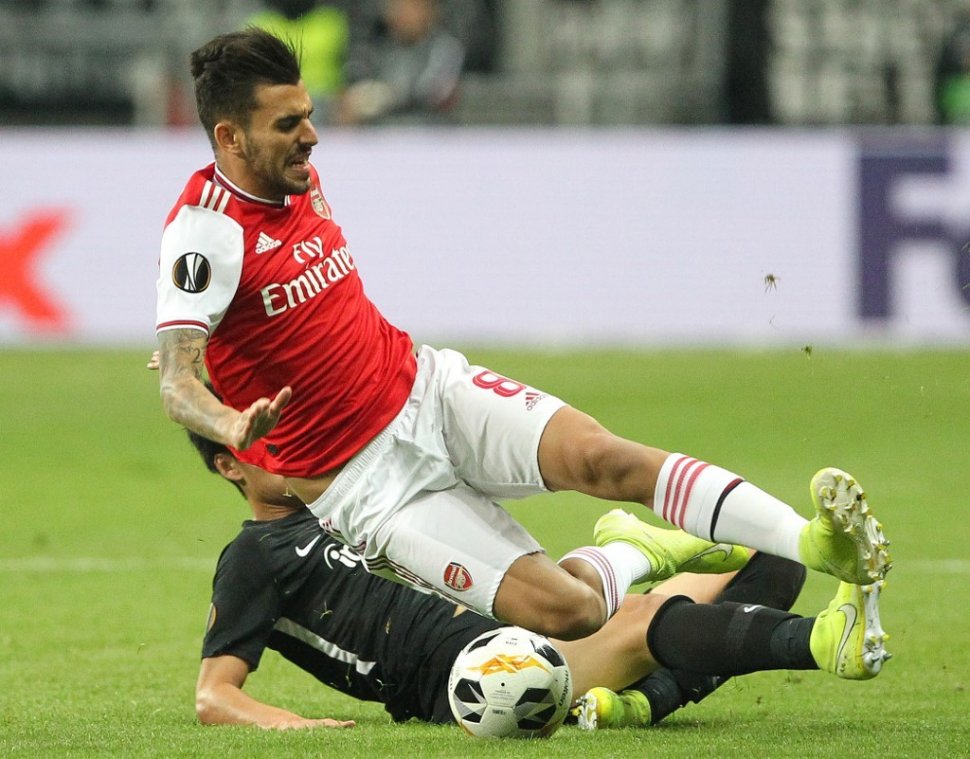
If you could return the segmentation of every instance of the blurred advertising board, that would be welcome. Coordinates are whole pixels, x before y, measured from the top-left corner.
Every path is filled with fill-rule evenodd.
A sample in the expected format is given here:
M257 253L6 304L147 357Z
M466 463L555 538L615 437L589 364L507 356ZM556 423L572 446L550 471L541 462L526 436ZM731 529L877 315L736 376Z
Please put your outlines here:
M970 343L970 137L955 133L705 129L686 131L563 130L323 131L313 156L327 197L371 296L388 317L420 341L536 345L765 345L810 342ZM0 344L153 345L158 242L164 219L190 173L212 159L202 132L102 130L0 130Z

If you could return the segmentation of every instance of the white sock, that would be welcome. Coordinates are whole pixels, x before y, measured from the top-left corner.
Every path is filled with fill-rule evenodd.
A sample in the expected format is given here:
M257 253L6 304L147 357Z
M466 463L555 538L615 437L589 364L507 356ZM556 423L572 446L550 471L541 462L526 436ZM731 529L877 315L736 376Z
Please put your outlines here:
M807 520L795 512L789 505L766 493L737 475L721 468L680 454L671 454L662 465L655 492L653 510L658 516L691 534L708 540L738 544L800 562L798 547L800 533Z
M592 566L600 577L607 608L607 619L614 615L628 589L638 578L648 575L652 570L649 560L631 544L615 542L602 547L593 547L589 546L576 549L561 558L559 563L572 559L582 560Z

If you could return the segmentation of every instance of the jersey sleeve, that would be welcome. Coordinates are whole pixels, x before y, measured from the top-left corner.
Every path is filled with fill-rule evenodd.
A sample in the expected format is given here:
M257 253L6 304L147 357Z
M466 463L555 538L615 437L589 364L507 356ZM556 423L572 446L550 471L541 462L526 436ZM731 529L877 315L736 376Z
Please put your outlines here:
M224 655L233 655L246 661L252 671L256 669L269 640L280 611L280 601L272 575L252 535L244 533L225 549L218 563L213 583L213 591L208 623L202 647L202 658Z
M156 333L171 329L194 328L211 334L226 313L240 282L244 247L244 232L239 223L223 213L198 206L184 205L165 229L162 238L157 295Z

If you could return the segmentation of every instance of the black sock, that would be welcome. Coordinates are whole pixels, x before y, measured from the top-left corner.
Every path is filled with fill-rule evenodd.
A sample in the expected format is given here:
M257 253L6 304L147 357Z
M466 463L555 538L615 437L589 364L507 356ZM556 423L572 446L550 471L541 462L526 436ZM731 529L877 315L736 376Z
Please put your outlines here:
M651 717L651 724L656 724L674 712L691 702L698 703L730 678L724 676L700 674L683 670L676 670L661 668L634 684L630 689L637 690L645 695L650 705Z
M781 668L805 670L819 668L810 650L810 636L816 619L812 618L795 617L781 622L772 633L770 640L770 644L773 654L780 661L787 661L791 663Z
M715 675L735 675L774 669L817 669L808 649L808 636L804 632L806 625L809 635L814 619L799 625L788 625L778 630L773 643L772 638L782 621L802 619L787 612L758 605L727 602L714 605L695 604L685 596L670 598L657 612L647 632L647 643L656 661L665 667Z
M747 604L756 604L787 611L793 606L804 584L807 572L804 566L791 560L763 553L755 553L748 562L734 577L718 597L715 603L726 601Z
M793 561L763 553L755 553L746 565L735 576L718 597L716 603L724 601L748 604L756 604L787 610L793 606L805 582L806 572L804 566ZM651 708L651 721L655 724L689 703L698 703L731 678L726 675L701 674L687 670L661 668L632 685L630 689L638 690L646 696Z

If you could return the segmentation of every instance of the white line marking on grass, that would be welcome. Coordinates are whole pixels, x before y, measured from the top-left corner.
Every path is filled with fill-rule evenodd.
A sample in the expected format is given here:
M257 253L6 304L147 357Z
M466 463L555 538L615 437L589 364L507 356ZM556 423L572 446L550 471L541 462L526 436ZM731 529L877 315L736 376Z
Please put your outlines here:
M154 571L171 569L210 572L215 569L216 559L181 557L147 559L135 557L126 558L78 557L33 557L0 558L0 572L54 573L59 572L106 572ZM907 572L914 572L927 575L970 575L970 559L926 559L897 562L895 569L902 568Z
M115 559L95 557L22 557L0 559L0 572L54 573L59 572L79 573L100 572L110 573L117 572L170 570L171 569L213 572L217 560L186 557L179 557L152 559L132 558Z
M920 560L904 562L898 564L909 570L924 574L970 574L970 560L966 559L937 559L935 560Z

